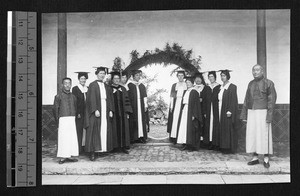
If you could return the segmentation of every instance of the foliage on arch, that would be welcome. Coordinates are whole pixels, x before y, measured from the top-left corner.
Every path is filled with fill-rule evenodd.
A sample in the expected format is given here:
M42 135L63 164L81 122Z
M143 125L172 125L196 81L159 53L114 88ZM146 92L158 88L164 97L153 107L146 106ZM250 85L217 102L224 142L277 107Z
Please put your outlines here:
M141 69L139 68L150 66L154 64L163 64L164 67L169 66L167 65L175 64L179 66L179 67L175 69L170 73L173 74L177 69L181 68L187 70L190 74L197 73L201 69L200 65L202 64L201 62L202 58L200 55L195 58L193 58L193 51L192 49L188 50L185 49L177 43L173 43L172 46L168 43L167 42L163 50L156 48L153 50L146 50L146 52L142 55L136 50L134 50L130 53L131 57L131 61L129 65L125 68L125 71L128 71L136 69Z

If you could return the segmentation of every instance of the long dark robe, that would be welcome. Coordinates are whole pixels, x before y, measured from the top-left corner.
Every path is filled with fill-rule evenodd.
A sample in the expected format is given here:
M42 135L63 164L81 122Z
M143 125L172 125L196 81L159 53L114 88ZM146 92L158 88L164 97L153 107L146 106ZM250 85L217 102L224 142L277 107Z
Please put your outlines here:
M200 145L200 137L201 129L203 122L201 110L201 106L199 97L199 93L194 89L192 89L189 95L188 107L187 126L187 135L186 140L187 138L186 144L198 149ZM178 133L181 121L183 108L184 107L183 100L182 98L182 100L180 112L178 125L177 134L178 136ZM183 95L184 98L184 96L187 91L185 91ZM194 117L194 120L192 120L192 117Z
M206 95L205 91L206 87L205 89L206 86L204 84L204 86L201 92L200 93L197 89L198 94L199 92L199 97L201 108L201 110L203 110L203 100ZM203 136L204 134L205 120L204 116L202 111L201 111L202 117L203 127L200 127L200 136L204 137Z
M131 105L126 88L120 85L116 86L112 85L114 101L115 109L115 113L113 119L113 129L117 131L112 132L117 134L113 136L114 140L114 147L117 148L121 148L130 146L130 138L129 121L127 117L127 115L132 114L132 109Z
M131 83L129 83L128 86L129 90L128 91L129 98L130 100L133 112L130 116L129 121L130 133L130 137L132 142L138 139L138 111L137 100L138 102L137 95L137 88L135 84ZM142 112L141 110L142 118L142 123L144 139L147 139L147 131L150 129L146 129L146 125L149 124L149 118L147 118L148 112L148 111L145 112L144 98L147 97L146 89L144 85L142 84L139 85L140 97L140 101Z
M220 148L223 149L228 149L232 151L233 152L235 152L237 145L237 130L238 116L238 105L237 90L237 86L233 84L230 84L227 90L225 88L223 94L221 111L220 124ZM228 118L226 113L229 112L227 111L231 112L231 117Z
M78 86L74 86L72 89L72 94L74 94L76 96L77 100L77 109L75 121L76 123L76 127L78 139L79 153L81 153L83 149L82 148L82 144L83 132L85 117L85 109L86 105L84 97L84 94L86 94L86 93L82 93ZM80 118L78 118L78 114L80 114Z
M86 105L88 117L88 120L86 124L87 128L86 139L85 151L88 152L93 152L102 150L101 145L101 138L100 131L101 121L101 117L96 118L95 113L96 109L97 111L98 109L101 114L101 107L100 90L97 81L93 81L95 82L90 83L89 88L87 94ZM113 148L113 135L115 134L112 125L113 118L109 118L109 112L111 111L115 114L114 110L115 110L113 95L111 87L105 84L104 84L106 91L106 98L107 96L106 102L107 106L106 110L107 124L107 151L111 151Z
M171 90L170 97L173 98L173 107L172 105L173 110L172 112L169 107L169 111L168 116L167 131L169 133L171 133L173 120L173 113L174 111L177 98L176 99L177 91L175 90L176 86L177 83L174 83L171 88Z
M209 144L210 140L209 139L210 121L211 109L211 105L212 103L213 113L213 127L212 144L215 146L219 146L219 118L218 99L218 94L220 90L220 85L216 85L212 90L209 86L205 86L204 92L205 91L203 99L203 114L206 115L205 122L205 126L203 134L203 141L205 144Z

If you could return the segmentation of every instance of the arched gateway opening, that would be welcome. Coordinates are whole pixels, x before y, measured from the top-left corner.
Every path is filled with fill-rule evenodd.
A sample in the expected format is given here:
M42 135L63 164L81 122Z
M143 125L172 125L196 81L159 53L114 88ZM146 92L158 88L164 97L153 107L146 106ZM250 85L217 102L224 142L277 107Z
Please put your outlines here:
M131 63L123 70L130 73L134 70L146 68L154 64L157 66L161 65L162 69L170 65L176 66L169 74L169 75L173 73L178 69L182 69L186 70L187 74L194 75L192 74L199 73L201 61L201 56L198 56L198 58L192 58L193 52L192 50L185 50L180 46L176 42L171 46L167 43L164 50L156 49L152 51L147 50L141 57L135 49L131 53ZM166 126L168 119L168 111L161 109L161 107L152 108L148 110L150 119L149 125L150 129L148 137L154 142L157 143L168 142L169 136L167 132L167 126ZM169 101L159 100L161 99L157 98L156 102L164 102L163 104L167 105L167 109L169 106ZM167 89L171 88L171 84L167 84L170 86L163 86ZM149 95L148 93L148 98L153 99L153 94ZM157 89L158 93L161 89ZM160 70L160 67L155 68ZM148 71L145 71L146 76Z

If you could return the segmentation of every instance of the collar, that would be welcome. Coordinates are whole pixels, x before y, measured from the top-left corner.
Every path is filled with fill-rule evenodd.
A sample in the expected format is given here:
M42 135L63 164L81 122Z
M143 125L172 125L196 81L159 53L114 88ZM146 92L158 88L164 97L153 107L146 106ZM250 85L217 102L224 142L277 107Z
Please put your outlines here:
M256 78L254 78L254 81L259 81L265 78L264 77L262 74L262 77Z
M136 85L140 85L141 83L133 80L130 82Z
M221 85L221 89L223 89L227 90L229 86L231 83L229 80L228 82L225 86Z
M209 84L209 85L212 89L217 86L220 85L216 82L212 84Z
M86 93L88 90L87 86L85 86L87 85L83 86L80 84L77 85L80 90L82 93Z
M96 80L97 82L104 83L104 81L102 80Z
M71 92L72 91L67 91L64 89L61 91L66 94L70 94Z

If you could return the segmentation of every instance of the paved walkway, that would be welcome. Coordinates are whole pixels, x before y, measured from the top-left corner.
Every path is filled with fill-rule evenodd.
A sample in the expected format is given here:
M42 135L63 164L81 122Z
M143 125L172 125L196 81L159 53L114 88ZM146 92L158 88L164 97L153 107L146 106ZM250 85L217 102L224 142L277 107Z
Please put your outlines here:
M252 166L248 166L247 163L252 157L248 154L243 153L233 154L223 154L219 152L206 150L202 150L191 152L179 150L180 145L172 145L168 143L163 143L159 144L155 143L148 143L146 144L134 144L130 150L130 154L126 154L118 152L105 154L105 156L99 157L93 162L89 160L88 156L79 156L79 161L75 163L70 163L58 164L58 158L56 158L56 151L55 147L43 147L43 155L42 174L52 175L61 174L83 175L88 174L114 175L118 174L122 175L129 174L145 174L149 175L170 174L231 174L264 174L268 175L273 174L290 174L290 161L289 157L271 157L270 163L271 167L268 169L264 168L262 164Z
M238 184L261 183L290 183L290 174L278 175L236 175L200 174L197 175L110 175L106 176L100 175L42 175L42 181L43 185L63 185L67 184L76 185L93 184L104 185L108 184L115 185L146 184Z

